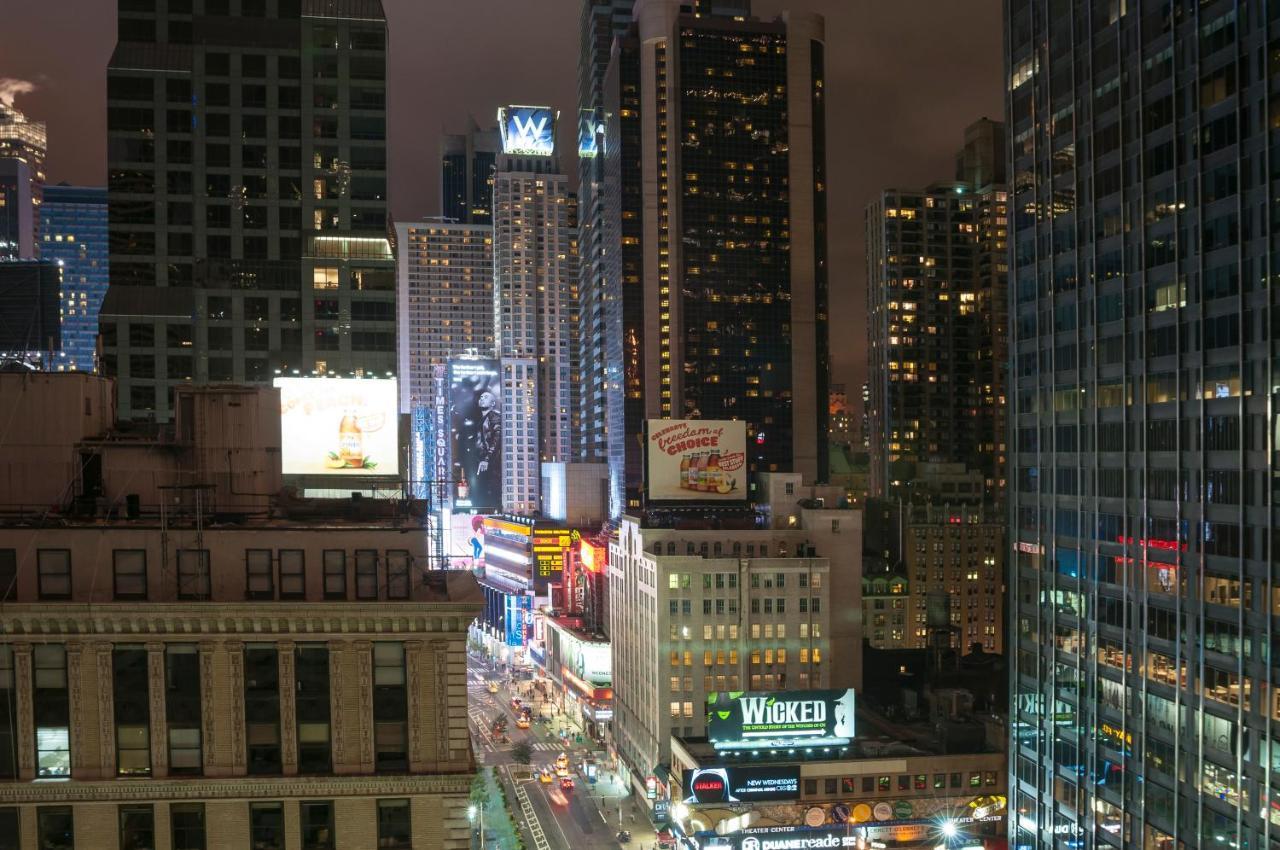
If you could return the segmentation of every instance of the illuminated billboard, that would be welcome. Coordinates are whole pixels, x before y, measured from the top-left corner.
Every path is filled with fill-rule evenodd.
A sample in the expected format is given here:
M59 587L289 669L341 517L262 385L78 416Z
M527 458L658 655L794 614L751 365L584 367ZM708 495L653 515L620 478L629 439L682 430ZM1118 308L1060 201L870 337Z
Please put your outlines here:
M798 765L778 765L774 766L732 766L686 770L683 777L685 800L687 804L716 804L738 802L758 802L798 800L800 795L800 769Z
M499 361L491 359L457 359L449 363L449 411L452 475L451 495L454 511L488 512L497 511L501 506L502 490L502 450L501 373Z
M513 105L499 108L498 119L504 154L520 156L550 156L554 154L556 112L548 107Z
M707 736L716 750L762 749L846 745L854 738L854 690L844 689L776 692L711 692L707 700Z
M576 545L580 539L580 533L575 529L565 529L541 527L534 527L532 537L532 548L535 566L535 577L539 582L558 581L562 578L567 550Z
M478 514L454 513L445 510L446 519L444 530L447 536L444 545L448 566L455 569L480 567L484 562L484 515Z
M590 108L579 109L578 134L578 154L580 158L590 158L598 155L599 141L603 131L603 127L595 110Z
M746 427L743 421L711 420L647 420L646 497L652 501L680 500L687 501L742 501L746 499Z
M287 475L392 476L399 474L398 405L397 383L394 379L316 378L276 378L273 385L280 391L282 472Z

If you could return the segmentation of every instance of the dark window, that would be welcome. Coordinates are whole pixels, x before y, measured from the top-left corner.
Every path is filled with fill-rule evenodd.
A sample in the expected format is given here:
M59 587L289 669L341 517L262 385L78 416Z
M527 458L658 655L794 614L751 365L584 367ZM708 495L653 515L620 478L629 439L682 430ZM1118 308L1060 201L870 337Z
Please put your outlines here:
M386 563L387 577L387 599L408 599L410 594L410 568L411 556L407 550L388 550Z
M17 596L17 565L15 549L0 549L0 602L16 600Z
M117 776L148 776L151 772L150 749L150 718L148 688L148 653L145 647L137 645L116 645L113 654L113 702L116 731Z
M246 595L248 599L274 599L273 552L269 549L247 549L246 554Z
M244 651L245 701L246 732L248 751L248 774L279 774L283 768L280 741L279 679L278 652L274 646L247 646Z
M178 599L207 600L210 596L209 550L183 550L178 551Z
M20 842L19 809L15 807L0 808L0 850L21 850Z
M285 850L283 815L281 803L252 803L250 807L251 850Z
M0 779L12 779L17 777L17 761L16 756L17 736L16 687L14 658L12 647L8 645L0 645ZM0 824L0 836L6 831Z
M341 550L324 550L323 559L324 598L329 599L347 599L347 581L345 552Z
M33 713L36 734L37 778L69 778L71 774L71 759L69 735L69 700L65 646L58 644L37 644L33 649Z
M196 645L168 644L165 650L165 707L168 739L169 773L177 775L199 775L202 771L202 710L201 706L199 654Z
M37 850L74 850L74 833L72 807L39 807L37 811Z
M114 597L118 600L147 599L146 552L140 549L114 550L113 555L114 583Z
M332 850L335 846L334 838L333 805L331 801L306 801L300 803L301 850Z
M206 850L204 805L196 802L186 804L172 804L169 809L172 834L172 850Z
M408 769L407 748L407 692L405 678L404 644L397 642L376 642L373 646L374 680L373 706L375 729L375 766L376 770L403 771Z
M279 550L280 594L280 599L300 599L305 597L305 550Z
M40 549L37 553L38 591L40 599L71 599L71 561L70 550L62 549Z
M409 802L406 798L398 800L381 800L377 801L378 811L378 850L412 850L411 826Z
M299 770L301 774L331 772L329 651L325 644L303 644L295 649L295 663L296 691L295 704Z
M356 550L355 554L356 584L356 599L377 599L379 595L377 570L378 554L376 550Z
M155 846L153 806L133 804L119 807L119 850L154 850Z

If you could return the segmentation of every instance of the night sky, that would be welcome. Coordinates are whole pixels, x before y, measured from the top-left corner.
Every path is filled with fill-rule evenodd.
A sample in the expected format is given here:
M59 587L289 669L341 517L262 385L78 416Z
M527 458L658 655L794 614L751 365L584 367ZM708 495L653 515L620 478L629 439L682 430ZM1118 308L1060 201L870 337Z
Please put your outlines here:
M754 13L768 19L787 7L824 14L827 27L828 152L834 382L848 382L851 397L865 374L864 207L877 190L897 186L913 188L951 177L964 126L980 117L1003 117L1001 7L999 0L755 0ZM439 133L466 129L470 116L487 126L501 103L547 103L562 111L559 146L570 154L561 164L576 176L574 164L579 0L383 0L391 29L390 90L391 211L398 221L439 214L437 154ZM105 185L105 68L115 43L115 0L57 0L7 3L0 33L0 77L30 82L36 90L18 96L16 103L30 118L49 124L49 181Z

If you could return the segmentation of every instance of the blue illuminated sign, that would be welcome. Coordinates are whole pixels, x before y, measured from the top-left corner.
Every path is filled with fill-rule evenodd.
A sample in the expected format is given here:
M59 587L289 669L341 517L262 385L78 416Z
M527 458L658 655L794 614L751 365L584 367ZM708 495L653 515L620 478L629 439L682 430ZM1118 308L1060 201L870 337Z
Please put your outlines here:
M598 154L599 140L599 135L604 131L595 109L579 109L578 134L578 157L594 157Z
M554 136L557 113L548 107L514 106L499 108L498 119L505 154L524 156L551 156L554 152Z

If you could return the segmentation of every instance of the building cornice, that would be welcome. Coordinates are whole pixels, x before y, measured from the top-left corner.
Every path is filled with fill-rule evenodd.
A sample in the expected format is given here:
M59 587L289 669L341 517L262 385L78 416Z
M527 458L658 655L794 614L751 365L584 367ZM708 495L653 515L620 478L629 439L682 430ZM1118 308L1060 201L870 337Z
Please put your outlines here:
M56 802L66 804L100 802L212 800L352 797L468 794L474 778L474 773L374 776L283 777L209 779L203 778L163 779L126 779L94 782L72 781L44 781L0 784L0 797L10 803L42 804Z
M168 637L191 637L215 635L285 635L321 637L356 633L385 635L430 634L461 638L482 608L480 603L207 603L117 603L95 604L59 603L29 603L0 605L0 636L36 638L107 636L114 638L137 636Z

